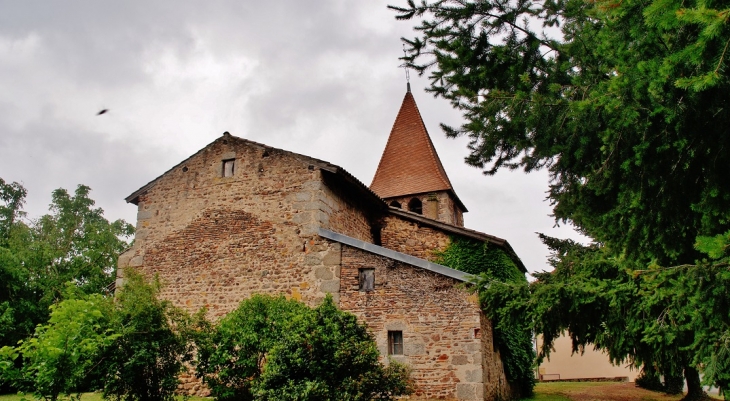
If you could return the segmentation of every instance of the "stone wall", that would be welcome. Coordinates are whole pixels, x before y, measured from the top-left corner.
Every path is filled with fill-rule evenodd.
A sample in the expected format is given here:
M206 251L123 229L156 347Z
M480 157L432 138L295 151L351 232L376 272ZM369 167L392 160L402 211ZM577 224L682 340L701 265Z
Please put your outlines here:
M325 200L322 195L324 186L320 169L289 153L260 146L228 136L224 136L160 177L150 189L139 197L137 231L133 247L119 258L119 285L123 283L124 267L131 266L150 276L158 273L163 285L161 296L190 311L195 311L204 306L208 307L212 317L219 317L235 308L241 300L255 293L285 294L313 305L319 303L326 292L338 293L339 281L336 276L339 263L339 249L330 249L331 244L316 236L317 227L327 224L329 215L343 209L353 213L333 194ZM222 161L235 159L233 177L223 177ZM347 214L341 211L337 219L345 221Z
M322 227L366 242L373 243L373 233L371 229L372 225L371 221L372 217L367 215L368 207L357 194L347 193L341 180L338 181L331 173L324 173L323 187L319 194L319 198L324 206L322 222Z
M381 234L381 239L383 247L423 259L428 260L434 260L434 251L446 249L450 241L449 235L436 229L421 225L415 222L406 220L394 215L389 215L384 218Z
M399 203L401 209L409 211L408 204L414 198L419 199L422 203L422 216L445 223L463 227L463 214L450 194L445 191L420 194L389 198L386 201L390 206L394 201Z
M461 287L459 281L351 247L342 244L342 258L340 296L340 308L355 314L366 323L374 335L382 355L388 355L388 330L403 331L404 355L390 356L394 360L405 363L413 369L412 376L417 384L417 391L413 398L427 398L473 400L483 400L485 386L482 366L483 354L483 315L478 306L476 297ZM360 268L375 268L375 289L371 292L359 291L358 272Z
M489 318L482 314L481 319L481 330L480 334L481 340L484 392L484 399L489 400L506 400L520 398L515 394L506 378L500 354L494 342L493 327Z

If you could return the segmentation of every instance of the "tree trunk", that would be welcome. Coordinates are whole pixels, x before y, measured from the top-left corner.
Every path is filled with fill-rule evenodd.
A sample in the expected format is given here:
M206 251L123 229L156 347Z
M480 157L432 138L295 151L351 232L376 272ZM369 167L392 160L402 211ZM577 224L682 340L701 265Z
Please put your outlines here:
M687 384L688 391L687 395L682 400L696 400L708 398L706 394L703 390L701 384L699 373L695 368L689 366L685 366L684 370L684 374Z

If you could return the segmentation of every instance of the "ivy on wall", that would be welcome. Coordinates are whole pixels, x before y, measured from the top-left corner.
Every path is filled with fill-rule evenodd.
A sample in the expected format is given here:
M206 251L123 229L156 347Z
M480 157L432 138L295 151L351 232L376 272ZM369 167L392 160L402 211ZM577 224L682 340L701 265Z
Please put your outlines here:
M498 347L507 379L514 388L523 396L531 396L535 384L534 371L535 352L533 346L531 329L527 320L523 324L518 326L508 323L508 319L501 319L499 309L487 307L484 288L476 285L475 290L479 293L482 307L486 315L492 320L494 333L494 343ZM517 284L527 284L526 277L508 255L502 250L485 242L466 238L453 236L447 248L442 251L436 251L434 262L464 272L479 276L478 283L494 281Z

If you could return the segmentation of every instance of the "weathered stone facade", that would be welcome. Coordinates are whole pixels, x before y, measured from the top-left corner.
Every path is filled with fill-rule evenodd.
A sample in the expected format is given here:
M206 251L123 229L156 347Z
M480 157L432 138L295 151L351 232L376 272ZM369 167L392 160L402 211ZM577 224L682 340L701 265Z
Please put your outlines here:
M435 255L435 251L442 251L447 247L450 242L449 234L439 230L410 221L394 215L390 215L385 218L383 228L381 234L381 239L383 247L394 250L427 260L433 260Z
M213 316L220 316L235 308L241 300L255 293L282 293L315 305L327 292L337 294L338 282L324 242L315 235L319 227L332 228L356 238L370 241L370 230L358 228L366 219L363 212L350 205L324 186L321 169L292 154L257 145L228 136L224 136L156 180L154 186L137 197L138 209L137 233L133 247L119 257L119 279L123 281L123 271L126 266L137 268L151 275L158 274L164 285L161 295L192 311L207 306ZM233 177L222 177L222 161L235 159Z
M464 227L462 209L457 206L454 198L448 191L440 191L427 193L402 196L384 199L389 205L405 210L410 211L408 205L414 198L420 200L422 207L422 215L428 218L457 226Z
M137 234L133 247L119 257L118 286L123 285L125 268L135 268L148 275L159 275L162 285L161 296L192 312L206 306L212 318L220 318L254 293L281 294L316 306L329 292L342 309L356 314L372 331L387 363L389 329L402 331L404 353L391 357L411 365L418 388L415 398L428 398L472 400L508 398L510 394L499 357L493 346L491 324L480 310L475 297L464 287L465 274L440 266L430 270L412 260L431 260L434 252L448 246L450 235L469 233L461 228L393 209L347 172L328 163L234 137L227 134L126 198L138 206ZM375 269L375 291L359 291L358 276L360 268ZM323 235L323 230L347 238L347 243ZM186 388L200 390L197 383L186 377Z
M477 297L464 289L463 284L457 280L352 247L343 244L340 295L340 307L353 313L366 322L374 334L382 355L388 355L388 330L403 331L404 355L390 355L389 358L413 367L412 376L418 387L415 396L427 398L473 400L504 398L509 394L498 354L493 350L491 325L479 308ZM360 291L358 285L358 271L363 268L375 268L375 289L371 292Z

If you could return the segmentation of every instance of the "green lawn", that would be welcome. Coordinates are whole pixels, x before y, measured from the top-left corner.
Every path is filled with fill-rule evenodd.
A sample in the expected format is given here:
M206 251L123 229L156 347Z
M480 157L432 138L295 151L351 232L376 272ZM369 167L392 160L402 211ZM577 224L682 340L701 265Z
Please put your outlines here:
M0 395L0 401L20 401L24 398L30 401L34 399L33 394L23 396L15 394L9 394L5 395ZM81 401L104 401L100 393L83 393L81 397ZM192 401L212 401L212 398L208 398L198 397L193 396L186 399ZM177 399L181 401L185 398L181 397Z
M621 382L543 382L537 384L535 388L535 397L531 400L544 401L584 401L591 400L614 401L679 401L684 395L669 395L659 392L655 392L635 387L635 383ZM717 396L711 396L713 399Z

